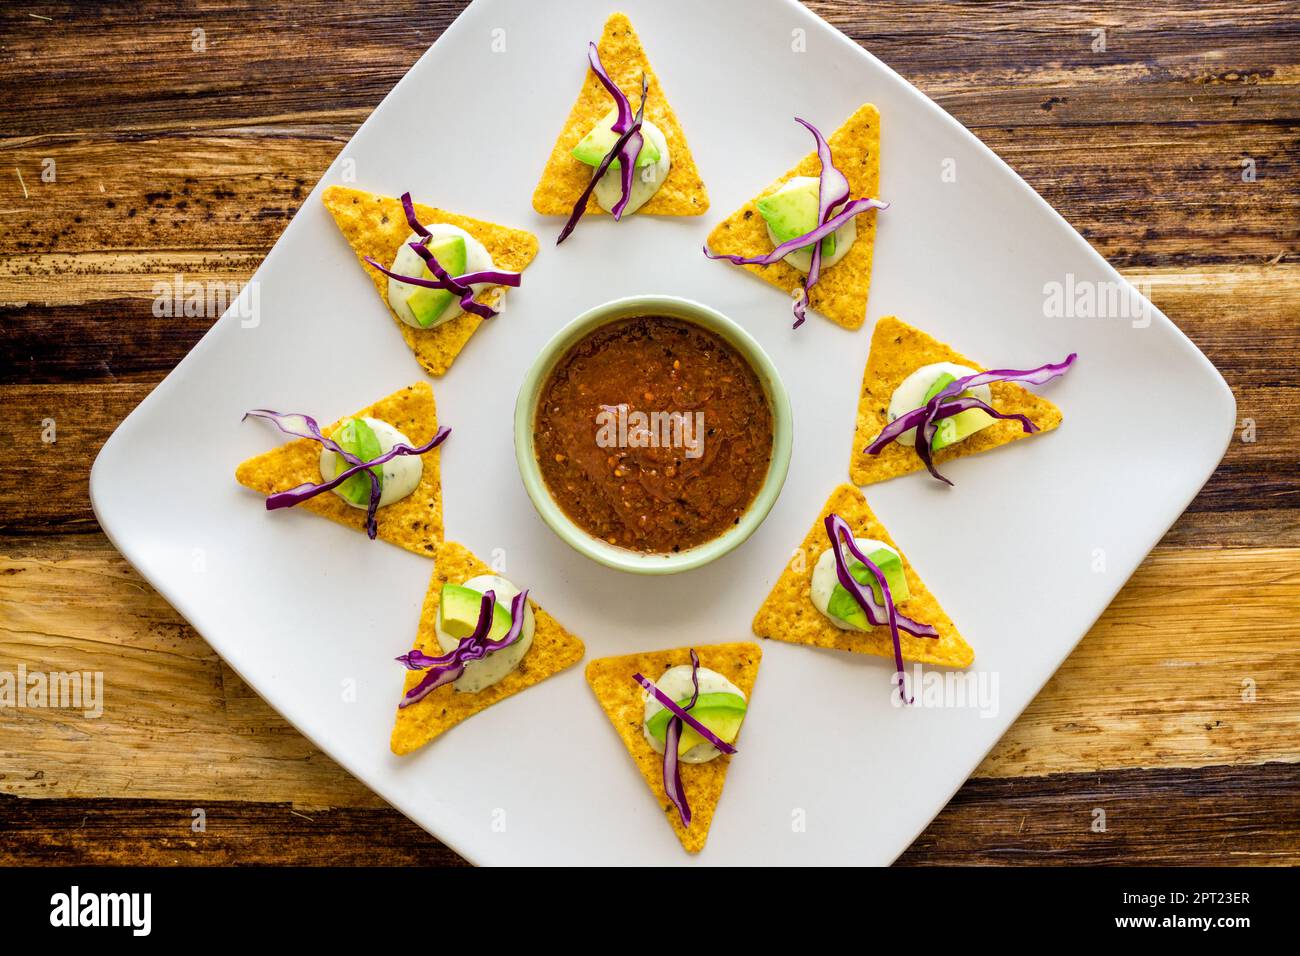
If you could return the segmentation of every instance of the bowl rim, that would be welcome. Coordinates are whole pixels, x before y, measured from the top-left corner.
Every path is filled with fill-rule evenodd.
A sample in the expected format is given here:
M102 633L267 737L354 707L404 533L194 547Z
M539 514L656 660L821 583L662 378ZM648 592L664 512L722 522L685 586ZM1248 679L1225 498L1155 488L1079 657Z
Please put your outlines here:
M571 548L605 566L634 573L656 575L677 573L701 567L741 546L767 518L783 487L790 463L793 438L793 418L788 393L774 363L754 338L737 322L711 306L684 297L662 294L624 296L589 308L561 327L541 349L523 377L517 397L514 418L515 457L525 491L542 520ZM543 382L571 346L604 324L644 314L659 314L691 322L721 336L740 353L758 377L766 395L773 420L773 446L768 470L754 499L737 524L720 535L684 551L669 554L636 552L599 540L573 522L551 496L540 471L533 440L533 424Z

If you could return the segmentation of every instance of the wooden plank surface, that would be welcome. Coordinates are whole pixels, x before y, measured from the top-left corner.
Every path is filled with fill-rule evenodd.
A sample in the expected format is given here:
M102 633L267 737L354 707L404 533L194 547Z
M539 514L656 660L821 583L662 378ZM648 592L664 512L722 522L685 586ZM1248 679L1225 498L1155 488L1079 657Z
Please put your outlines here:
M49 710L0 711L0 862L455 862L456 856L407 824L278 718L120 558L97 529L84 489L90 463L106 436L199 339L213 319L153 317L154 283L185 278L239 282L250 275L335 153L463 4L413 1L360 7L330 3L44 4L0 11L0 350L0 394L9 465L0 473L0 671L28 661L56 667L97 662L112 674L113 705L94 722ZM819 1L808 5L930 94L999 153L1202 348L1234 387L1243 431L1215 476L1063 667L902 862L1300 862L1300 647L1295 619L1300 597L1300 190L1300 17L1294 3L1179 0L1061 4ZM190 831L193 804L209 812L207 833ZM1107 809L1109 831L1091 830L1094 808ZM206 51L191 50L194 28L205 30ZM48 419L57 422L57 442L42 440Z

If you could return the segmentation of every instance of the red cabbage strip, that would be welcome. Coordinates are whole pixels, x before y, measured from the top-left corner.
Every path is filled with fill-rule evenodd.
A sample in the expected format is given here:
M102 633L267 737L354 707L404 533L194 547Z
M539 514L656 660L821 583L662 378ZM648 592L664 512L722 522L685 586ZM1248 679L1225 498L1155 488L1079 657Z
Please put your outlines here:
M666 794L678 810L683 826L689 827L691 820L691 812L680 777L680 761L677 753L681 734L683 729L682 718L674 716L669 721L665 733L665 743L663 767L663 782ZM698 678L699 658L693 647L690 651L692 670L693 695L682 711L683 715L695 706L699 695L699 682ZM644 685L649 684L638 673L637 677ZM649 688L658 695L658 690L650 683Z
M622 150L635 134L639 134L642 123L649 80L642 74L642 96L640 105L631 127L623 133L595 170L589 182L578 199L569 218L557 239L557 246L565 240L573 231L586 210L588 201L598 182L603 177L615 158L620 158ZM618 205L625 205L627 196L630 196L630 184L625 190ZM620 159L623 171L628 168L628 164Z
M413 232L423 238L427 238L431 237L431 233L419 220L415 212L411 195L408 190L400 198L406 218Z
M399 442L382 455L368 461L362 461L322 434L316 421L309 416L296 413L285 414L263 409L255 409L246 413L244 419L250 416L268 419L287 434L316 441L348 462L349 466L329 481L321 483L306 483L266 497L266 510L275 510L293 506L339 486L354 474L404 455L421 455L440 445L450 434L451 428L441 426L429 442L415 447ZM372 472L367 471L371 480L371 494L367 512L367 534L373 541L377 536L376 514L381 493L378 477Z
M643 138L640 131L647 85L647 80L643 73L642 84L642 110L633 118L630 102L619 86L613 82L605 70L599 56L597 45L589 41L589 63L592 70L616 103L618 115L610 130L620 136L620 144L615 147L620 165L621 195L611 212L616 222L620 219L630 199L634 166L643 144Z
M952 482L939 473L933 463L930 445L936 429L936 422L970 408L978 408L995 418L1019 420L1026 434L1038 431L1038 427L1024 415L1000 413L986 403L972 397L954 398L966 389L998 382L1010 382L1040 385L1068 372L1077 358L1077 353L1072 353L1061 363L1050 363L1031 370L1002 369L976 373L955 380L930 399L925 406L908 411L887 425L864 449L867 454L877 455L892 441L911 428L917 428L916 452L932 476L951 486Z
M439 687L453 682L462 676L468 663L485 658L489 654L515 643L521 635L526 610L527 590L521 591L511 602L511 626L507 633L497 641L485 640L491 630L496 600L494 590L488 590L483 594L479 616L474 631L460 642L452 652L439 657L431 657L415 649L395 659L411 670L428 670L427 674L418 684L405 694L398 707L404 708L422 700Z
M913 701L906 693L906 683L899 630L901 617L895 607L886 577L881 569L869 560L856 544L853 534L847 523L838 514L832 513L825 518L825 526L831 542L839 582L855 599L873 625L880 623L876 617L876 604L870 588L857 582L850 572L843 551L844 547L873 574L880 587L893 646L895 665L902 699L909 704ZM924 636L938 637L937 631L930 626L932 633Z
M731 254L714 254L705 245L704 253L708 258L725 260L738 265L771 265L783 259L786 255L814 242L818 242L835 231L855 216L871 209L885 209L890 204L874 199L858 199L851 202L820 226L804 235L793 238L779 245L770 253L761 256L747 257Z
M815 138L820 165L819 184L819 208L817 221L822 224L830 217L835 208L849 199L851 187L847 179L835 165L829 145L818 128L796 116L796 121L810 131ZM813 247L808 276L804 286L806 300L809 291L819 280L822 252L820 240Z

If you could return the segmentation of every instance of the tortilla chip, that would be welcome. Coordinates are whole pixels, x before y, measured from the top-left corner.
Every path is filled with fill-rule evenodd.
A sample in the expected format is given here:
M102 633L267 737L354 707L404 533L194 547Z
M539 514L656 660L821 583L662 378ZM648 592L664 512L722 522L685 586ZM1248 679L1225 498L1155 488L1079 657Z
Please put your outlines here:
M387 266L392 263L399 249L411 234L400 200L336 185L323 191L322 199L387 306L389 278L363 261L368 256ZM475 219L417 203L414 210L423 224L443 223L460 227L484 244L500 271L522 272L537 254L538 241L531 233ZM442 376L483 320L469 312L427 330L413 328L402 321L390 308L390 314L420 364L433 376ZM504 309L505 287L497 286L484 290L475 299L500 310Z
M680 216L702 215L710 207L707 192L682 130L635 31L625 13L613 13L607 21L597 49L604 68L636 109L640 102L642 73L648 81L645 118L661 129L669 145L670 171L658 191L638 210L637 214ZM533 207L539 214L569 216L595 170L571 156L572 149L615 104L593 71L586 66L582 88L547 163L533 197ZM588 199L587 214L605 214L592 196ZM580 52L575 48L572 54L576 68Z
M812 604L810 590L813 569L818 558L830 545L823 521L832 511L843 517L857 537L874 538L900 551L910 594L908 601L898 604L899 610L916 621L933 625L940 632L938 640L901 633L901 649L905 661L963 668L973 663L973 652L900 549L872 513L862 493L851 485L841 485L833 492L799 549L794 554L753 620L753 631L757 636L813 646L893 658L892 638L888 626L874 627L867 631L845 630L836 626Z
M377 537L429 558L444 535L439 447L423 455L423 473L419 484L411 495L377 510ZM321 444L309 439L295 439L286 444L243 462L236 470L236 479L243 485L265 495L284 491L305 483L321 483L320 462ZM434 398L431 387L422 381L405 388L348 417L370 417L387 422L408 437L414 446L425 444L434 437L438 428ZM324 492L293 507L313 512L366 534L366 511L350 506L332 492ZM327 438L344 422L344 418L321 430Z
M849 475L854 484L864 485L889 479L925 468L914 448L891 442L877 455L868 455L864 449L888 423L888 406L893 393L902 380L921 366L947 361L982 371L986 369L945 344L891 316L882 318L875 327L861 389ZM1000 412L1025 415L1039 427L1040 433L1026 433L1018 421L999 420L956 444L932 453L936 466L958 457L975 454L1056 428L1063 421L1059 407L1018 385L1004 382L990 385L993 406Z
M535 614L535 631L532 645L516 669L500 681L476 693L459 692L450 684L439 687L418 703L397 710L390 746L395 754L404 755L412 752L461 722L500 701L532 686L576 663L585 655L583 642L566 630L530 598L529 604ZM433 656L443 655L435 631L441 586L449 582L457 583L494 571L463 546L453 542L445 542L438 547L435 571L425 598L414 648ZM408 671L403 692L408 692L424 677L424 672Z
M871 210L856 217L857 239L842 260L829 269L823 269L809 296L810 308L845 328L857 329L864 323L871 277L874 240L876 232L876 210ZM865 103L828 138L835 164L849 180L852 198L877 198L879 183L880 117L875 105ZM757 200L773 193L795 176L819 177L821 166L815 150L711 231L707 243L712 253L753 257L768 254L774 249L763 216L758 211ZM806 276L781 260L769 266L747 265L742 267L793 296L806 280Z
M704 847L732 757L725 754L705 763L695 764L681 763L681 778L692 818L690 828L682 825L677 809L668 798L663 783L663 757L652 748L643 735L644 711L644 690L632 677L637 672L655 682L669 667L690 663L689 647L592 660L586 668L586 677L599 703L627 748L684 848L690 853L697 853ZM752 692L762 654L761 647L751 642L695 646L701 666L717 671L741 689L752 705Z

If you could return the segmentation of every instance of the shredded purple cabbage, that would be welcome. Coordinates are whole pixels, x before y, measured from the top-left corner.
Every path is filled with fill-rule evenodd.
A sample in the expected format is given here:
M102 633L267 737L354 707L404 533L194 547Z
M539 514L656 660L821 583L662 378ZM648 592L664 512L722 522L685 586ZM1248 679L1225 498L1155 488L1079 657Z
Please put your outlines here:
M367 534L373 540L377 535L376 514L382 492L378 476L369 470L372 466L381 465L399 456L423 454L438 446L449 436L451 428L441 426L430 441L420 446L412 446L398 442L387 452L369 461L363 461L350 453L322 433L315 418L299 413L280 413L266 409L253 409L243 416L262 418L272 422L283 432L295 437L313 440L343 458L350 465L327 482L302 484L288 490L271 494L266 499L266 510L275 510L293 506L337 487L353 475L364 470L370 479L371 491L366 520Z
M835 560L838 581L853 597L873 626L888 625L891 634L897 678L902 699L909 704L914 700L907 695L900 634L900 628L916 636L939 638L937 630L933 626L918 624L897 612L884 572L870 560L857 545L849 525L837 514L831 513L824 522ZM844 555L845 548L870 571L880 586L884 607L877 604L870 587L859 583L849 571L849 564Z
M496 598L493 589L483 593L479 617L473 632L461 640L453 652L434 658L416 649L395 659L410 670L423 670L428 672L420 682L403 696L398 708L404 708L422 700L434 690L461 677L468 663L485 658L488 654L502 649L516 642L522 634L528 590L521 591L511 602L511 627L503 637L493 642L486 639L492 628Z
M675 716L669 719L665 733L663 779L666 794L678 810L683 825L689 827L691 820L691 813L680 778L680 763L677 752L683 725L688 724L723 754L733 754L737 752L735 747L724 742L688 713L695 705L699 696L698 670L700 665L697 652L692 647L690 651L693 691L691 699L684 708L678 705L652 682L639 673L632 677L659 702Z
M978 408L996 419L1019 420L1025 433L1034 433L1040 429L1025 415L1001 413L981 400L971 397L957 397L965 389L1000 382L1040 385L1066 373L1077 359L1077 353L1072 353L1061 363L1051 363L1029 370L1001 369L975 373L956 379L931 398L925 406L906 412L888 424L864 449L866 453L876 455L902 434L913 428L917 428L916 452L932 476L951 486L952 482L939 473L933 462L931 446L938 421L972 408Z
M592 177L575 204L572 212L557 240L557 245L563 242L573 231L586 210L589 199L597 184L617 158L620 163L621 196L610 212L616 221L620 220L630 200L635 159L639 156L644 140L641 132L648 89L648 77L642 74L641 102L634 116L629 99L609 76L601 62L596 44L589 41L589 65L599 80L615 101L618 115L610 130L618 135L618 139L594 171Z
M799 117L795 117L796 121L810 131L815 139L820 162L818 226L809 232L780 244L769 254L751 257L727 254L713 254L705 244L704 254L711 259L723 259L737 265L772 265L791 253L811 244L813 249L808 275L794 301L793 308L795 319L793 327L797 329L805 322L810 290L815 286L820 277L822 250L820 241L857 216L872 209L886 210L890 203L870 198L850 200L850 185L846 176L835 166L828 142L816 127Z
M441 265L427 246L433 234L418 220L410 193L406 192L400 198L409 225L420 241L407 243L424 261L435 278L427 279L422 276L406 276L392 271L370 256L364 257L364 261L389 278L414 286L449 291L458 296L461 309L485 319L497 315L499 311L474 299L473 284L486 283L519 288L522 274L494 270L470 273L453 278Z

